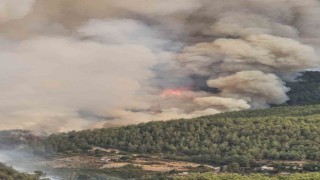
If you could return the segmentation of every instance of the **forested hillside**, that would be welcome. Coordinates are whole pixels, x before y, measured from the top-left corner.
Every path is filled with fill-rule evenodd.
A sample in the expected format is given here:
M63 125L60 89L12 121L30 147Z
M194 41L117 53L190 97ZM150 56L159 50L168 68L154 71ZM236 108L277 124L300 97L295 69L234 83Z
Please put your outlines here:
M320 72L314 71L308 71L301 74L303 75L298 78L298 81L294 82L287 82L287 86L291 89L288 93L290 100L285 104L290 105L299 105L314 104L318 104L320 101Z
M234 162L238 163L243 167L253 166L258 162L262 160L305 160L320 161L320 105L309 105L311 106L279 107L262 110L252 110L227 113L216 115L197 118L189 120L178 120L163 122L152 122L144 124L115 128L90 130L53 135L49 136L46 142L46 148L51 151L67 153L86 152L93 146L98 146L107 148L111 147L118 148L125 151L136 153L161 153L168 157L168 158L222 165Z

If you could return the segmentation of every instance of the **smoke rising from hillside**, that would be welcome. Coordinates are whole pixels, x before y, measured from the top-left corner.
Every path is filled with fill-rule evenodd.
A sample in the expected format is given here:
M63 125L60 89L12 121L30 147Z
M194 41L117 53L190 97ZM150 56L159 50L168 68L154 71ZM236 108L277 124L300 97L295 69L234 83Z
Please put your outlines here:
M265 108L272 104L281 104L288 100L286 94L289 90L283 80L294 79L298 73L306 69L319 66L320 26L320 3L316 0L227 0L223 1L215 0L123 0L26 0L22 2L15 0L6 0L0 3L0 84L1 94L0 117L1 129L29 129L39 132L57 132L81 129L177 118L188 118L230 111L254 108Z

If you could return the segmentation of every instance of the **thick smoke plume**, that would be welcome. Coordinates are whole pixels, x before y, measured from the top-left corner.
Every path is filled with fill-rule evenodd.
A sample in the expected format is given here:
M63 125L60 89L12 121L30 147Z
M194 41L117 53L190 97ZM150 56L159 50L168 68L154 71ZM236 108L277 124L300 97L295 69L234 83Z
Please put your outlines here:
M1 94L0 117L1 129L29 129L39 132L57 132L132 123L180 118L188 118L224 112L253 108L265 108L273 104L281 104L288 100L286 94L289 90L285 85L284 80L293 80L301 71L319 66L320 61L318 55L320 43L320 3L316 0L176 0L26 0L1 0L0 5L0 84Z

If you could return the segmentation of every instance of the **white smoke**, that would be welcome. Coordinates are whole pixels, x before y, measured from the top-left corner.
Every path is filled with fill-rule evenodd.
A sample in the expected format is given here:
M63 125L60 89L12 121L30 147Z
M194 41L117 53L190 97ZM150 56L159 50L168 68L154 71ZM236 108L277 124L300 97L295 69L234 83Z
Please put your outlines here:
M31 11L34 1L35 0L22 0L24 1L16 0L2 0L0 3L0 23L6 22L12 20L19 19L25 16Z
M102 112L107 109L118 108L124 108L133 104L137 106L144 103L134 102L136 93L141 87L140 82L146 81L152 77L151 67L156 64L156 56L152 51L148 36L142 37L149 46L136 43L141 41L134 39L130 39L132 34L143 34L144 26L134 21L120 20L122 21L111 21L90 23L81 27L81 35L86 36L94 36L102 41L85 40L69 37L40 37L14 42L1 50L1 77L0 86L2 90L1 121L6 125L1 128L27 128L36 129L40 127L54 131L64 131L70 129L82 129L90 126L90 122L79 116L78 111L88 111L93 113ZM103 37L99 38L102 32L94 32L104 30L99 26L114 28L123 29L124 32L114 32L112 42L104 42ZM140 37L132 36L135 39Z

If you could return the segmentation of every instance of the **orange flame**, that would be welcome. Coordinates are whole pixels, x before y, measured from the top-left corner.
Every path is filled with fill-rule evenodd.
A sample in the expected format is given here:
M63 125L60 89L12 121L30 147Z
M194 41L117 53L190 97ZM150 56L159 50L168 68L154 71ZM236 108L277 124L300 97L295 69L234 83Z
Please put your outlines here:
M160 96L163 98L170 97L181 97L183 92L187 90L184 89L179 88L175 89L167 89L162 92Z

